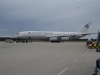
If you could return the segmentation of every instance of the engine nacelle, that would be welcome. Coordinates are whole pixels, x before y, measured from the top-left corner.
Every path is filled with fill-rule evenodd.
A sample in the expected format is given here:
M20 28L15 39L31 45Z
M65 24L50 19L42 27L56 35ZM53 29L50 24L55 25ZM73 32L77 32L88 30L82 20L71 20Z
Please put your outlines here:
M61 37L62 42L63 41L67 40L71 40L71 38L69 37Z
M59 38L57 37L53 37L48 39L51 41L60 41L71 40L71 38L67 37L63 37Z
M57 41L58 40L57 37L53 37L48 39L51 41Z

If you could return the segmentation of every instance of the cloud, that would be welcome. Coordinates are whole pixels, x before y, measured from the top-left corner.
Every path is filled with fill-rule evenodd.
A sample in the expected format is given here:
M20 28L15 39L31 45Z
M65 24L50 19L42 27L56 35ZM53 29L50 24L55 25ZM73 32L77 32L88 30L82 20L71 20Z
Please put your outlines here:
M0 31L7 31L9 29L0 29Z

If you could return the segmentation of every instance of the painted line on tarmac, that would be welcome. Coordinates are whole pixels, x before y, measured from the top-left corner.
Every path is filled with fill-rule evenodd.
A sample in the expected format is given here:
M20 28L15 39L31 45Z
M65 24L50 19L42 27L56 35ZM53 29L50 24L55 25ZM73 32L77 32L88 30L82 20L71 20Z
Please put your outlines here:
M58 75L60 75L65 72L68 68L67 66L65 69L61 71Z
M82 55L81 55L80 58L84 56Z
M61 71L58 75L60 75L65 72L68 68L67 66L65 69ZM84 55L85 54L90 51L89 49L86 53L85 51L84 54L82 56L81 54L80 58L84 56ZM75 63L79 60L77 58L73 63Z
M85 55L87 52L84 52Z
M75 63L79 60L77 58L73 63Z

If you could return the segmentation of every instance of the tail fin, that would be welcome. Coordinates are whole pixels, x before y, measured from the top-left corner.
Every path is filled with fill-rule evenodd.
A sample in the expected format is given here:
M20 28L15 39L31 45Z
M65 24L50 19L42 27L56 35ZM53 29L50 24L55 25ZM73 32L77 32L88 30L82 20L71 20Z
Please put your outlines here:
M88 29L89 29L90 25L92 22L89 22L87 23L78 30L77 32L83 33L87 33Z

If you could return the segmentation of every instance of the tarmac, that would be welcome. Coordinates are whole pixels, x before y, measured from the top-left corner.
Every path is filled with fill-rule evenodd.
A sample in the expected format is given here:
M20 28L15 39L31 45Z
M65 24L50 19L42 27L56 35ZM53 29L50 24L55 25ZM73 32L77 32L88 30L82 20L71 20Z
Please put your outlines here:
M0 42L0 75L92 75L95 67L96 67L96 61L99 57L100 59L100 53L97 53L95 49L88 49L85 42L66 42L58 43L42 42L24 43L8 43Z

